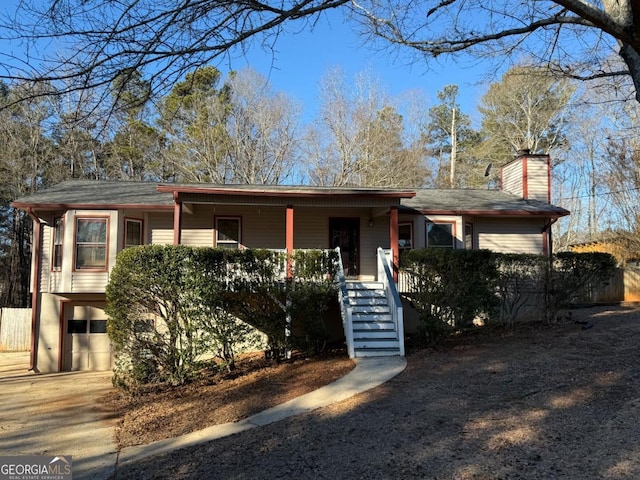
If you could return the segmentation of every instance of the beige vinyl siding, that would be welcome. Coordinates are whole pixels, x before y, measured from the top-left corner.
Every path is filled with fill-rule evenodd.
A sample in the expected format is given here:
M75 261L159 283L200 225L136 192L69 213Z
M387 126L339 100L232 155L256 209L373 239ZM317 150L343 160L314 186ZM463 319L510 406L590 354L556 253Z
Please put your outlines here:
M223 208L216 208L215 216L228 216L241 218L241 240L243 247L249 248L285 249L286 245L285 233L286 219L286 208L282 207L267 207L253 205L255 206L231 206ZM215 221L212 214L211 222Z
M498 252L509 253L522 253L543 254L543 239L542 230L544 226L544 221L539 219L529 220L518 218L505 218L503 219L476 219L474 226L477 244L479 249L487 249Z
M71 286L70 293L104 293L108 282L109 276L108 272L72 272L71 279Z
M351 216L347 214L338 215L336 209L323 209L299 207L294 210L294 249L325 249L329 247L329 217L334 216Z
M514 161L502 168L502 190L511 193L520 197L524 197L523 172L522 159L518 161Z
M148 229L148 238L152 244L173 244L173 213L149 213L148 220L145 225L145 229Z
M374 227L369 227L369 217L365 215L360 217L360 240L361 244L360 267L360 273L362 277L375 279L377 274L377 248L390 249L389 217L386 215L374 218Z
M546 157L536 158L530 158L527 159L527 198L534 199L545 202L549 202L548 167Z
M198 205L193 207L193 215L183 212L182 221L181 244L196 247L213 247L213 221L209 208L204 208L205 206Z

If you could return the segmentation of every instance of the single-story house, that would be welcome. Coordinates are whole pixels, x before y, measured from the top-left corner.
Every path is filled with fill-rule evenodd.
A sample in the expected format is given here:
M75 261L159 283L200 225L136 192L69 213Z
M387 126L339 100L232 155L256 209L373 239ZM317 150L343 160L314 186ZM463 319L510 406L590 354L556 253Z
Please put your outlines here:
M382 282L380 246L391 260L390 279L383 288L392 290L399 253L404 249L429 247L473 249L548 254L551 250L551 225L569 212L550 203L550 164L548 155L523 154L503 167L500 190L335 188L331 187L188 184L160 184L149 182L70 180L13 202L11 206L26 210L34 221L32 269L32 326L31 369L42 372L112 368L113 356L106 330L105 289L119 250L141 244L178 244L232 248L262 248L286 250L303 249L339 249L346 279ZM352 356L375 345L371 354L403 354L402 308L393 317L396 339L391 344L381 331L376 339L371 326L359 323L381 312L383 300L375 299L363 305L348 297L363 297L362 292L344 293L351 326L345 333ZM367 289L365 283L350 282L351 289Z

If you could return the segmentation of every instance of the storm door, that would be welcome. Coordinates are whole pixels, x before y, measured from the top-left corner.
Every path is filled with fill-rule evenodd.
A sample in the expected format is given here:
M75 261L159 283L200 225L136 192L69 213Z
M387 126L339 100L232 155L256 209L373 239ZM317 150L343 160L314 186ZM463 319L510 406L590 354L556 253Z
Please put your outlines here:
M360 240L359 236L360 226L360 218L330 218L329 223L330 245L331 248L339 247L340 249L345 276L355 278L359 275L359 260Z

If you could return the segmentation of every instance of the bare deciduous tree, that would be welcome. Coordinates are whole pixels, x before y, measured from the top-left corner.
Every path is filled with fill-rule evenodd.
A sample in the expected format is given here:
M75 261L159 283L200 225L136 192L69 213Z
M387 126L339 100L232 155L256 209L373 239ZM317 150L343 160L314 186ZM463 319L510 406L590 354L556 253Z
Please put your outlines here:
M299 107L285 93L272 91L266 79L254 70L246 69L233 75L228 83L230 94L231 110L228 121L228 129L232 180L237 183L250 184L279 184L293 176L296 163L298 116Z
M375 187L413 187L425 185L427 173L423 160L424 150L418 142L406 143L403 118L398 112L394 102L368 72L360 72L353 81L349 81L340 70L334 69L327 74L321 84L321 108L318 117L307 138L308 157L311 162L309 174L312 183L320 185Z
M515 4L507 0L427 0L421 1L389 0L248 0L241 2L231 0L171 1L144 0L22 0L15 14L3 20L0 36L24 44L27 58L5 51L1 78L66 82L60 92L110 85L120 72L131 69L149 73L154 92L165 89L193 69L208 64L217 57L248 47L250 41L269 49L292 26L311 29L322 12L338 8L368 36L383 40L382 44L408 47L422 60L447 54L467 53L500 61L524 51L537 64L543 63L556 73L580 79L629 76L635 85L636 97L640 101L640 4L633 0L604 0L597 2L582 0L531 1ZM623 68L610 60L613 52L623 60Z

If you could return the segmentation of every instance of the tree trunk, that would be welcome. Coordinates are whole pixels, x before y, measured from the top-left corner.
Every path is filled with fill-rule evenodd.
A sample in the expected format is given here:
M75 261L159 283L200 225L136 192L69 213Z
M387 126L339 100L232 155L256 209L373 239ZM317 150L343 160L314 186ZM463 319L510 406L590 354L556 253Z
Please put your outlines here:
M450 166L450 188L455 188L456 163L457 159L457 137L456 114L456 107L454 106L452 110L451 131L451 143Z

